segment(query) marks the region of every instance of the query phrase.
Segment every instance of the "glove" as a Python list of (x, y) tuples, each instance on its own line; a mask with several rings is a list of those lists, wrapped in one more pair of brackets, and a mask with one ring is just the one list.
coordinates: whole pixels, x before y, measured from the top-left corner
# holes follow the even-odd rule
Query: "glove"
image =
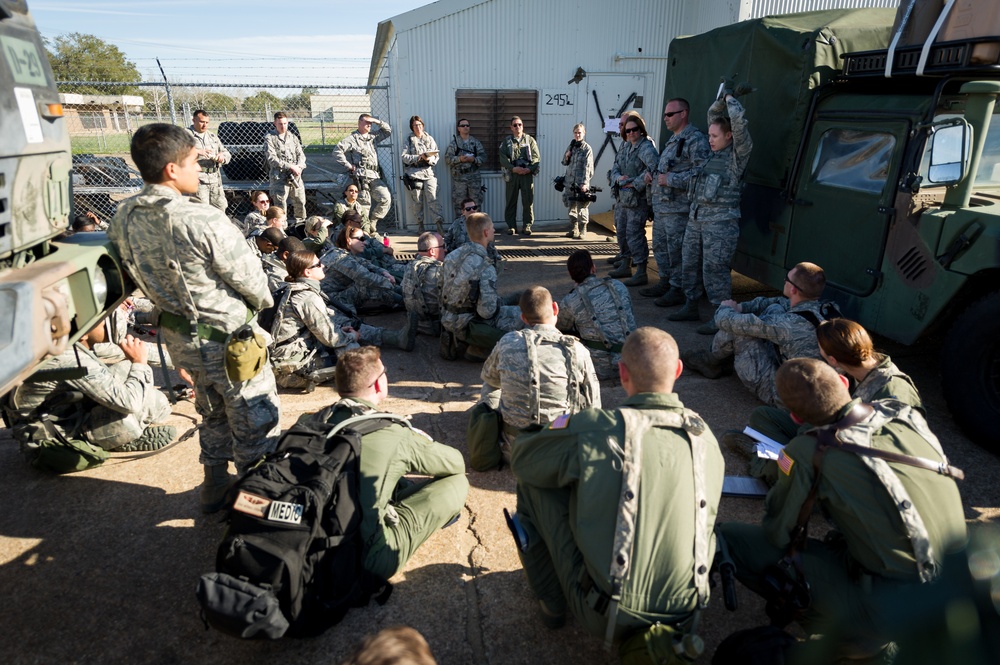
[(739, 97), (744, 96), (751, 93), (755, 90), (748, 82), (741, 82), (735, 86), (733, 94), (734, 97)]
[(735, 83), (730, 79), (722, 77), (721, 81), (723, 84), (723, 90), (722, 95), (723, 99), (726, 95), (734, 95)]

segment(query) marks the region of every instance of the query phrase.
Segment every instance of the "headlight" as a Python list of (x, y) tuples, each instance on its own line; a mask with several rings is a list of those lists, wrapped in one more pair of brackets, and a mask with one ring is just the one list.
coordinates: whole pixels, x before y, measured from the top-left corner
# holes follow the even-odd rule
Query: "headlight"
[(108, 291), (108, 284), (106, 276), (99, 267), (93, 274), (93, 290), (98, 310), (103, 310), (107, 301)]

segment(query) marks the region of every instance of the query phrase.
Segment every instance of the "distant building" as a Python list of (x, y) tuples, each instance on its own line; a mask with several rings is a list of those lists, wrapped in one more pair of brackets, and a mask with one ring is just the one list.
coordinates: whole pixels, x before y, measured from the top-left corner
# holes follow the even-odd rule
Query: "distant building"
[(113, 132), (125, 132), (135, 130), (129, 116), (142, 113), (144, 108), (144, 100), (142, 96), (124, 95), (94, 95), (74, 93), (60, 93), (59, 98), (62, 105), (67, 128), (70, 134), (79, 134), (102, 130)]
[(371, 98), (367, 95), (325, 95), (315, 94), (310, 96), (310, 114), (313, 118), (336, 123), (351, 124), (356, 126), (357, 118), (361, 113), (371, 113)]

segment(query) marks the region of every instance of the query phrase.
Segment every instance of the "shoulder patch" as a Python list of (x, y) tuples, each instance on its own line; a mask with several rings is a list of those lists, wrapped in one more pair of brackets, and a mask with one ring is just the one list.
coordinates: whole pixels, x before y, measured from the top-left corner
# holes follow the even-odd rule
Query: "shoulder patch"
[(785, 450), (781, 450), (778, 457), (777, 462), (779, 469), (786, 475), (790, 475), (794, 462), (786, 453)]
[(559, 416), (550, 423), (549, 429), (564, 429), (568, 427), (570, 420), (571, 414), (567, 413)]

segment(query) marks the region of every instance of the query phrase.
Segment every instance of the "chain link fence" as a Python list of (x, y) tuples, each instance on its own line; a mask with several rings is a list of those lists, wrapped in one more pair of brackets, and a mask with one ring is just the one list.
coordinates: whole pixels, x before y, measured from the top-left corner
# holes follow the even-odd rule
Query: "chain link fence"
[[(308, 214), (324, 214), (346, 186), (345, 171), (331, 158), (334, 145), (357, 128), (358, 115), (366, 112), (390, 122), (387, 87), (345, 86), (307, 87), (272, 84), (141, 83), (64, 81), (58, 83), (66, 123), (72, 140), (74, 201), (77, 214), (92, 212), (105, 221), (112, 217), (119, 202), (139, 191), (143, 183), (129, 155), (130, 141), (137, 128), (152, 122), (165, 122), (188, 127), (195, 109), (206, 111), (210, 117), (209, 130), (216, 133), (233, 157), (222, 169), (223, 183), (229, 205), (226, 213), (241, 220), (250, 210), (250, 194), (257, 189), (267, 189), (267, 169), (263, 154), (263, 143), (276, 111), (284, 111), (290, 119), (289, 129), (302, 141), (308, 166), (303, 175), (307, 192)], [(391, 169), (393, 164), (389, 142), (378, 145), (380, 161), (384, 169)], [(385, 173), (387, 183), (393, 183), (392, 173)]]

